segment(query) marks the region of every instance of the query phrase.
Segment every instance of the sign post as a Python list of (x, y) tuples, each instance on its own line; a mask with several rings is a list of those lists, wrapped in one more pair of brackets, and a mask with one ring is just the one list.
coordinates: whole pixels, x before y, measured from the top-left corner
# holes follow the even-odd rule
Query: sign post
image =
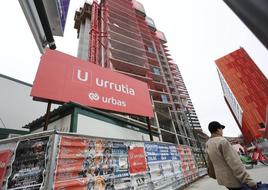
[(146, 117), (147, 124), (150, 138), (150, 141), (153, 141), (152, 130), (151, 129), (150, 118), (148, 117)]
[(43, 129), (43, 131), (46, 131), (48, 127), (49, 118), (51, 106), (51, 101), (49, 101), (47, 105), (47, 108), (45, 117), (45, 121)]

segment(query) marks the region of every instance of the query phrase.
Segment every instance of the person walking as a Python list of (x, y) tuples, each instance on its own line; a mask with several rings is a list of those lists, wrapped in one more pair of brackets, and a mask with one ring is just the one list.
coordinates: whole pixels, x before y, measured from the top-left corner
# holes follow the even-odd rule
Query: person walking
[(213, 178), (217, 180), (218, 184), (224, 186), (230, 190), (242, 190), (244, 185), (248, 185), (250, 188), (255, 189), (257, 188), (256, 182), (250, 177), (241, 161), (239, 156), (232, 146), (228, 141), (228, 140), (223, 137), (223, 130), (225, 126), (216, 121), (209, 122), (208, 128), (211, 134), (211, 136), (206, 144), (206, 150), (208, 154), (208, 175)]

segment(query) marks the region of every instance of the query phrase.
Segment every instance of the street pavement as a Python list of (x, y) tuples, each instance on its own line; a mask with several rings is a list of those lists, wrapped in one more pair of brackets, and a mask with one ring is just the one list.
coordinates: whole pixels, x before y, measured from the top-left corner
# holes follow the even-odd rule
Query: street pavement
[[(185, 190), (225, 190), (227, 189), (223, 186), (219, 186), (215, 180), (211, 178), (206, 175), (206, 176), (203, 177), (190, 185), (187, 187), (183, 189)], [(252, 177), (254, 179), (258, 182), (258, 181), (262, 181), (264, 183), (268, 183), (268, 166), (264, 166), (263, 164), (258, 164), (256, 167), (255, 165), (253, 169), (249, 169), (247, 170), (248, 172)]]

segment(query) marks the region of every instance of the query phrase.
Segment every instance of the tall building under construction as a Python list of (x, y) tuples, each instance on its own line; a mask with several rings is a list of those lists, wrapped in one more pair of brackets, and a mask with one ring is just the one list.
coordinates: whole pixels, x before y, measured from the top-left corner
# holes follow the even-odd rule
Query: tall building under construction
[[(154, 117), (150, 122), (153, 129), (159, 133), (159, 138), (161, 141), (188, 145), (193, 147), (197, 146), (194, 129), (201, 131), (201, 127), (185, 85), (179, 70), (177, 66), (170, 57), (169, 51), (166, 45), (167, 41), (163, 32), (157, 30), (153, 20), (147, 16), (144, 8), (142, 4), (134, 0), (103, 0), (100, 2), (94, 1), (91, 3), (86, 3), (75, 13), (75, 23), (74, 27), (77, 31), (79, 40), (78, 57), (98, 65), (137, 79), (146, 82), (148, 85), (154, 109)], [(147, 126), (146, 119), (138, 116), (122, 115), (122, 117), (126, 117), (142, 125)]]
[(234, 117), (243, 135), (245, 142), (249, 143), (255, 140), (261, 136), (260, 131), (264, 130), (265, 126), (266, 116), (266, 108), (268, 105), (268, 80), (243, 48), (237, 50), (215, 61), (218, 68), (218, 72), (223, 90), (224, 98)]

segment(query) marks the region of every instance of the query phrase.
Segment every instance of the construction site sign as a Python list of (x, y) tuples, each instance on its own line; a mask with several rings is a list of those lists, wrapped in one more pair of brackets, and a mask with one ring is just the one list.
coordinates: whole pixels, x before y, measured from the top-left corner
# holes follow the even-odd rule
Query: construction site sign
[(75, 57), (53, 50), (46, 49), (45, 53), (42, 55), (41, 60), (32, 89), (31, 94), (35, 100), (61, 102), (75, 102), (82, 105), (124, 113), (149, 117), (153, 117), (153, 110), (148, 88), (147, 84), (143, 82), (119, 73), (114, 72), (109, 69), (106, 69), (89, 62), (83, 61)]

